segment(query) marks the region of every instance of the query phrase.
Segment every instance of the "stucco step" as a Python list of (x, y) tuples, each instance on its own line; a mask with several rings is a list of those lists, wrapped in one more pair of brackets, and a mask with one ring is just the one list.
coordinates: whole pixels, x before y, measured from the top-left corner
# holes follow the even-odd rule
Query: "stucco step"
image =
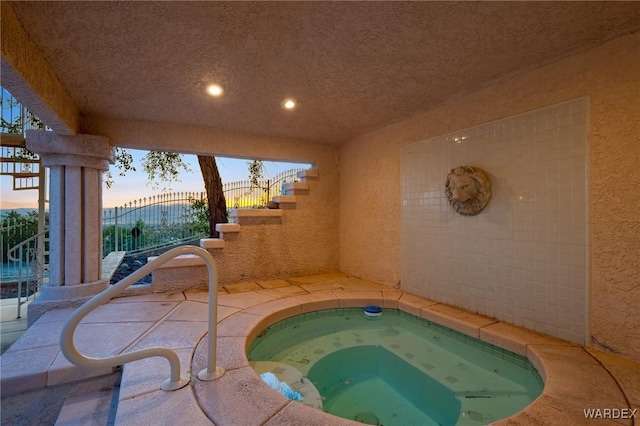
[(273, 201), (279, 204), (291, 204), (296, 203), (296, 197), (293, 195), (282, 195), (274, 197), (273, 196)]
[(239, 224), (231, 223), (219, 223), (215, 225), (215, 227), (216, 231), (223, 234), (226, 233), (235, 233), (240, 232), (240, 226)]
[(208, 249), (222, 249), (225, 247), (225, 243), (223, 239), (221, 238), (203, 238), (205, 239), (200, 239), (199, 243), (201, 248)]
[(282, 210), (278, 209), (234, 209), (229, 212), (230, 217), (234, 218), (234, 223), (241, 225), (273, 224), (282, 224)]
[[(179, 267), (186, 267), (206, 265), (204, 261), (200, 256), (191, 254), (178, 256), (166, 262), (158, 267), (158, 269), (174, 268)], [(147, 258), (149, 262), (150, 262), (156, 259), (158, 256), (152, 256)]]
[(299, 179), (303, 182), (310, 179), (314, 179), (314, 180), (318, 178), (318, 170), (316, 169), (308, 169), (306, 170), (302, 170), (298, 172), (296, 174), (298, 178)]
[(284, 190), (287, 195), (307, 195), (309, 190), (308, 182), (289, 182), (284, 185)]

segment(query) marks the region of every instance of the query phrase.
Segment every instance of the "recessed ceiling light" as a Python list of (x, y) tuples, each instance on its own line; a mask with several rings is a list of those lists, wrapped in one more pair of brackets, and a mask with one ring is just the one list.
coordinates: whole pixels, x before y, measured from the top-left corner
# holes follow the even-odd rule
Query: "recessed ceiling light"
[(212, 96), (217, 97), (222, 95), (223, 91), (222, 87), (218, 85), (214, 84), (210, 84), (212, 85), (207, 86), (207, 92)]
[(286, 99), (281, 103), (282, 108), (290, 110), (294, 108), (295, 108), (296, 104), (294, 100), (290, 99)]

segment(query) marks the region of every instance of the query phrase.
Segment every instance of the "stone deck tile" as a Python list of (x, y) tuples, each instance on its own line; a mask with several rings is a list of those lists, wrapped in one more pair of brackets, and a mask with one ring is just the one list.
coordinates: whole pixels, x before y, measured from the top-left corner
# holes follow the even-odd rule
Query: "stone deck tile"
[(265, 423), (265, 426), (289, 426), (294, 425), (317, 426), (347, 426), (360, 425), (363, 423), (355, 422), (350, 420), (327, 414), (303, 404), (293, 402), (289, 402), (286, 406)]
[(345, 284), (338, 280), (332, 281), (326, 281), (311, 283), (301, 283), (297, 285), (301, 288), (308, 292), (331, 291), (339, 291), (345, 289)]
[[(170, 366), (167, 359), (160, 357), (152, 357), (129, 363), (124, 365), (120, 389), (119, 400), (122, 401), (131, 398), (140, 396), (150, 392), (158, 391), (163, 383), (170, 378)], [(175, 349), (180, 361), (180, 370), (181, 376), (190, 374), (191, 366), (192, 349)]]
[(181, 292), (170, 292), (166, 293), (151, 293), (139, 295), (132, 296), (128, 296), (124, 294), (119, 295), (122, 297), (117, 297), (110, 300), (108, 304), (122, 303), (145, 302), (155, 302), (180, 301), (185, 300), (185, 295)]
[(240, 293), (224, 295), (218, 295), (218, 304), (221, 305), (230, 307), (243, 309), (275, 299), (275, 297), (255, 292), (250, 292), (246, 293)]
[(263, 317), (242, 312), (239, 312), (232, 315), (218, 323), (218, 328), (217, 333), (218, 337), (244, 337), (250, 335), (252, 330), (264, 323)]
[(191, 385), (176, 391), (170, 392), (159, 390), (132, 398), (129, 398), (119, 402), (115, 422), (115, 426), (172, 425), (211, 426), (211, 422), (200, 409), (192, 391)]
[(89, 425), (93, 424), (96, 418), (108, 418), (112, 399), (112, 389), (91, 392), (84, 394), (72, 396), (65, 398), (65, 402), (56, 420), (55, 426), (66, 426)]
[(271, 289), (290, 286), (293, 284), (287, 280), (283, 279), (276, 279), (274, 280), (269, 280), (257, 281), (257, 282), (262, 288), (267, 289)]
[(286, 287), (270, 288), (257, 291), (262, 294), (277, 298), (290, 296), (298, 294), (303, 294), (307, 293), (307, 291), (298, 286), (290, 285)]
[(269, 317), (275, 322), (301, 313), (300, 304), (297, 299), (291, 298), (283, 298), (270, 301), (257, 305), (253, 306), (242, 311), (244, 313), (261, 316), (262, 317)]
[(179, 301), (149, 302), (137, 301), (139, 302), (121, 303), (111, 303), (104, 305), (98, 307), (84, 318), (81, 323), (112, 323), (121, 322), (157, 322), (166, 315), (180, 303)]
[(339, 301), (340, 307), (363, 307), (369, 305), (383, 305), (383, 296), (381, 290), (350, 290), (348, 291), (336, 291), (332, 292)]
[[(155, 324), (151, 322), (147, 323), (138, 322), (134, 323), (126, 323), (80, 324), (75, 332), (74, 339), (77, 348), (81, 354), (89, 357), (104, 358), (121, 353), (138, 338)], [(77, 367), (68, 361), (60, 351), (49, 369), (47, 385), (51, 386), (103, 375), (112, 373), (113, 368), (107, 367), (93, 370), (89, 370)]]
[(387, 288), (382, 290), (383, 302), (383, 308), (398, 309), (399, 305), (399, 300), (403, 293), (401, 290), (391, 288)]
[(55, 346), (49, 346), (10, 352), (3, 354), (0, 358), (0, 369), (2, 373), (1, 382), (1, 390), (3, 398), (31, 390), (38, 389), (45, 387), (47, 383), (48, 371), (59, 352), (59, 347)]
[(347, 277), (337, 280), (342, 284), (345, 290), (378, 290), (389, 289), (389, 287), (387, 286), (363, 279), (350, 277)]
[(486, 326), (480, 329), (480, 339), (484, 341), (511, 351), (523, 356), (527, 356), (527, 346), (532, 344), (561, 345), (571, 345), (576, 346), (573, 343), (520, 327), (514, 325), (498, 322)]
[(480, 329), (498, 321), (495, 319), (472, 313), (465, 310), (447, 305), (439, 304), (434, 304), (421, 308), (420, 314), (421, 317), (437, 323), (444, 326), (476, 338), (480, 338)]
[[(250, 366), (227, 370), (224, 375), (216, 380), (206, 382), (194, 381), (195, 394), (211, 396), (200, 400), (201, 407), (206, 415), (217, 425), (229, 425), (258, 426), (263, 424), (286, 405), (288, 400), (274, 390), (268, 387), (257, 375)], [(193, 362), (192, 374), (196, 373), (205, 366)]]
[(47, 323), (38, 321), (38, 322), (30, 327), (5, 353), (10, 353), (15, 351), (19, 351), (44, 347), (54, 346), (59, 348), (60, 333), (64, 325), (62, 321)]
[(420, 316), (421, 310), (424, 307), (437, 304), (437, 302), (418, 296), (403, 292), (399, 298), (397, 302), (398, 308), (412, 314), (416, 316)]
[(62, 309), (57, 309), (45, 312), (39, 319), (38, 322), (43, 323), (48, 323), (61, 321), (65, 321), (75, 312), (76, 308), (64, 308)]
[(152, 330), (133, 345), (127, 352), (154, 347), (163, 347), (171, 349), (195, 348), (200, 339), (207, 333), (208, 327), (206, 317), (201, 321), (165, 321), (159, 324)]
[(638, 409), (636, 416), (636, 423), (640, 425), (640, 363), (635, 362), (594, 348), (586, 348), (586, 350), (600, 362), (615, 378), (624, 393), (632, 408)]
[[(193, 301), (185, 301), (166, 318), (167, 321), (208, 321), (208, 303)], [(221, 321), (227, 317), (235, 313), (240, 311), (240, 309), (217, 305), (217, 322)]]
[[(618, 408), (627, 407), (625, 397), (615, 381), (601, 365), (581, 347), (577, 346), (551, 345), (531, 345), (527, 347), (532, 357), (532, 361), (545, 381), (543, 395), (522, 411), (511, 418), (515, 422), (499, 424), (532, 424), (527, 422), (533, 420), (537, 416), (545, 415), (539, 419), (553, 419), (554, 424), (592, 424), (593, 420), (585, 419), (583, 410), (590, 408)], [(607, 423), (611, 424), (630, 425), (630, 421), (626, 419), (617, 419)], [(562, 421), (567, 418), (567, 422)]]
[(227, 284), (223, 286), (226, 291), (230, 294), (259, 290), (263, 288), (256, 282), (250, 281), (252, 282), (243, 282), (231, 284)]
[[(249, 363), (246, 356), (246, 339), (243, 335), (242, 337), (219, 337), (216, 346), (216, 366), (222, 368), (226, 371), (249, 366)], [(196, 348), (193, 354), (193, 364), (200, 369), (191, 373), (195, 373), (207, 367), (208, 343), (204, 338)]]
[[(186, 300), (198, 301), (201, 302), (208, 303), (209, 298), (209, 294), (208, 290), (200, 289), (194, 289), (192, 290), (186, 290), (184, 293)], [(228, 294), (226, 291), (222, 294)], [(218, 293), (218, 297), (221, 295)]]
[(173, 311), (166, 318), (167, 321), (207, 321), (208, 317), (209, 305), (206, 303), (188, 300), (183, 302)]
[(347, 275), (339, 272), (330, 272), (332, 273), (321, 274), (306, 276), (288, 278), (288, 280), (297, 284), (307, 284), (339, 280), (347, 278)]
[(311, 293), (293, 296), (287, 299), (299, 305), (303, 305), (302, 313), (310, 312), (316, 310), (338, 308), (339, 306), (339, 301), (331, 291), (320, 291)]

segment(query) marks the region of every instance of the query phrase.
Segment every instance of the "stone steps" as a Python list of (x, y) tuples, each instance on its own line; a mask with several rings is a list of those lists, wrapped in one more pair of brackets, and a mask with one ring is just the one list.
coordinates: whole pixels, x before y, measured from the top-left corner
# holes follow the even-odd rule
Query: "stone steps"
[[(234, 209), (230, 211), (230, 216), (234, 219), (234, 223), (224, 223), (216, 224), (216, 231), (220, 233), (219, 238), (208, 238), (200, 240), (200, 247), (204, 248), (208, 250), (225, 248), (225, 235), (229, 236), (234, 235), (240, 232), (243, 225), (267, 224), (282, 224), (283, 210), (294, 209), (296, 204), (298, 195), (308, 195), (309, 191), (309, 181), (317, 180), (319, 172), (315, 169), (301, 170), (297, 174), (298, 182), (289, 182), (284, 185), (284, 194), (273, 197), (272, 201), (278, 203), (279, 208), (275, 209)], [(168, 268), (198, 266), (204, 265), (204, 262), (198, 256), (192, 255), (183, 255), (175, 258), (161, 266), (161, 268)], [(149, 257), (149, 261), (155, 259), (155, 257)]]

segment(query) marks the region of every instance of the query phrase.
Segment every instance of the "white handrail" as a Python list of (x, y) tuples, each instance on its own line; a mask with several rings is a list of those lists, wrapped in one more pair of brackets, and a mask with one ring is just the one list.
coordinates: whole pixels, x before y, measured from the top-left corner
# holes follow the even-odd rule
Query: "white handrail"
[(61, 351), (70, 362), (82, 368), (93, 369), (116, 366), (150, 357), (159, 356), (167, 359), (171, 369), (171, 376), (161, 386), (162, 390), (170, 391), (182, 388), (190, 382), (190, 376), (180, 376), (180, 363), (177, 354), (170, 349), (157, 347), (137, 351), (105, 358), (93, 358), (85, 356), (78, 351), (73, 340), (74, 333), (78, 325), (84, 317), (97, 307), (108, 302), (111, 298), (176, 256), (184, 254), (193, 254), (203, 258), (208, 268), (209, 287), (208, 360), (206, 369), (201, 371), (198, 377), (202, 380), (213, 380), (221, 376), (224, 372), (223, 368), (216, 367), (217, 313), (217, 266), (212, 256), (205, 250), (196, 246), (181, 246), (166, 252), (136, 271), (92, 298), (79, 307), (66, 322), (61, 332), (60, 341)]

